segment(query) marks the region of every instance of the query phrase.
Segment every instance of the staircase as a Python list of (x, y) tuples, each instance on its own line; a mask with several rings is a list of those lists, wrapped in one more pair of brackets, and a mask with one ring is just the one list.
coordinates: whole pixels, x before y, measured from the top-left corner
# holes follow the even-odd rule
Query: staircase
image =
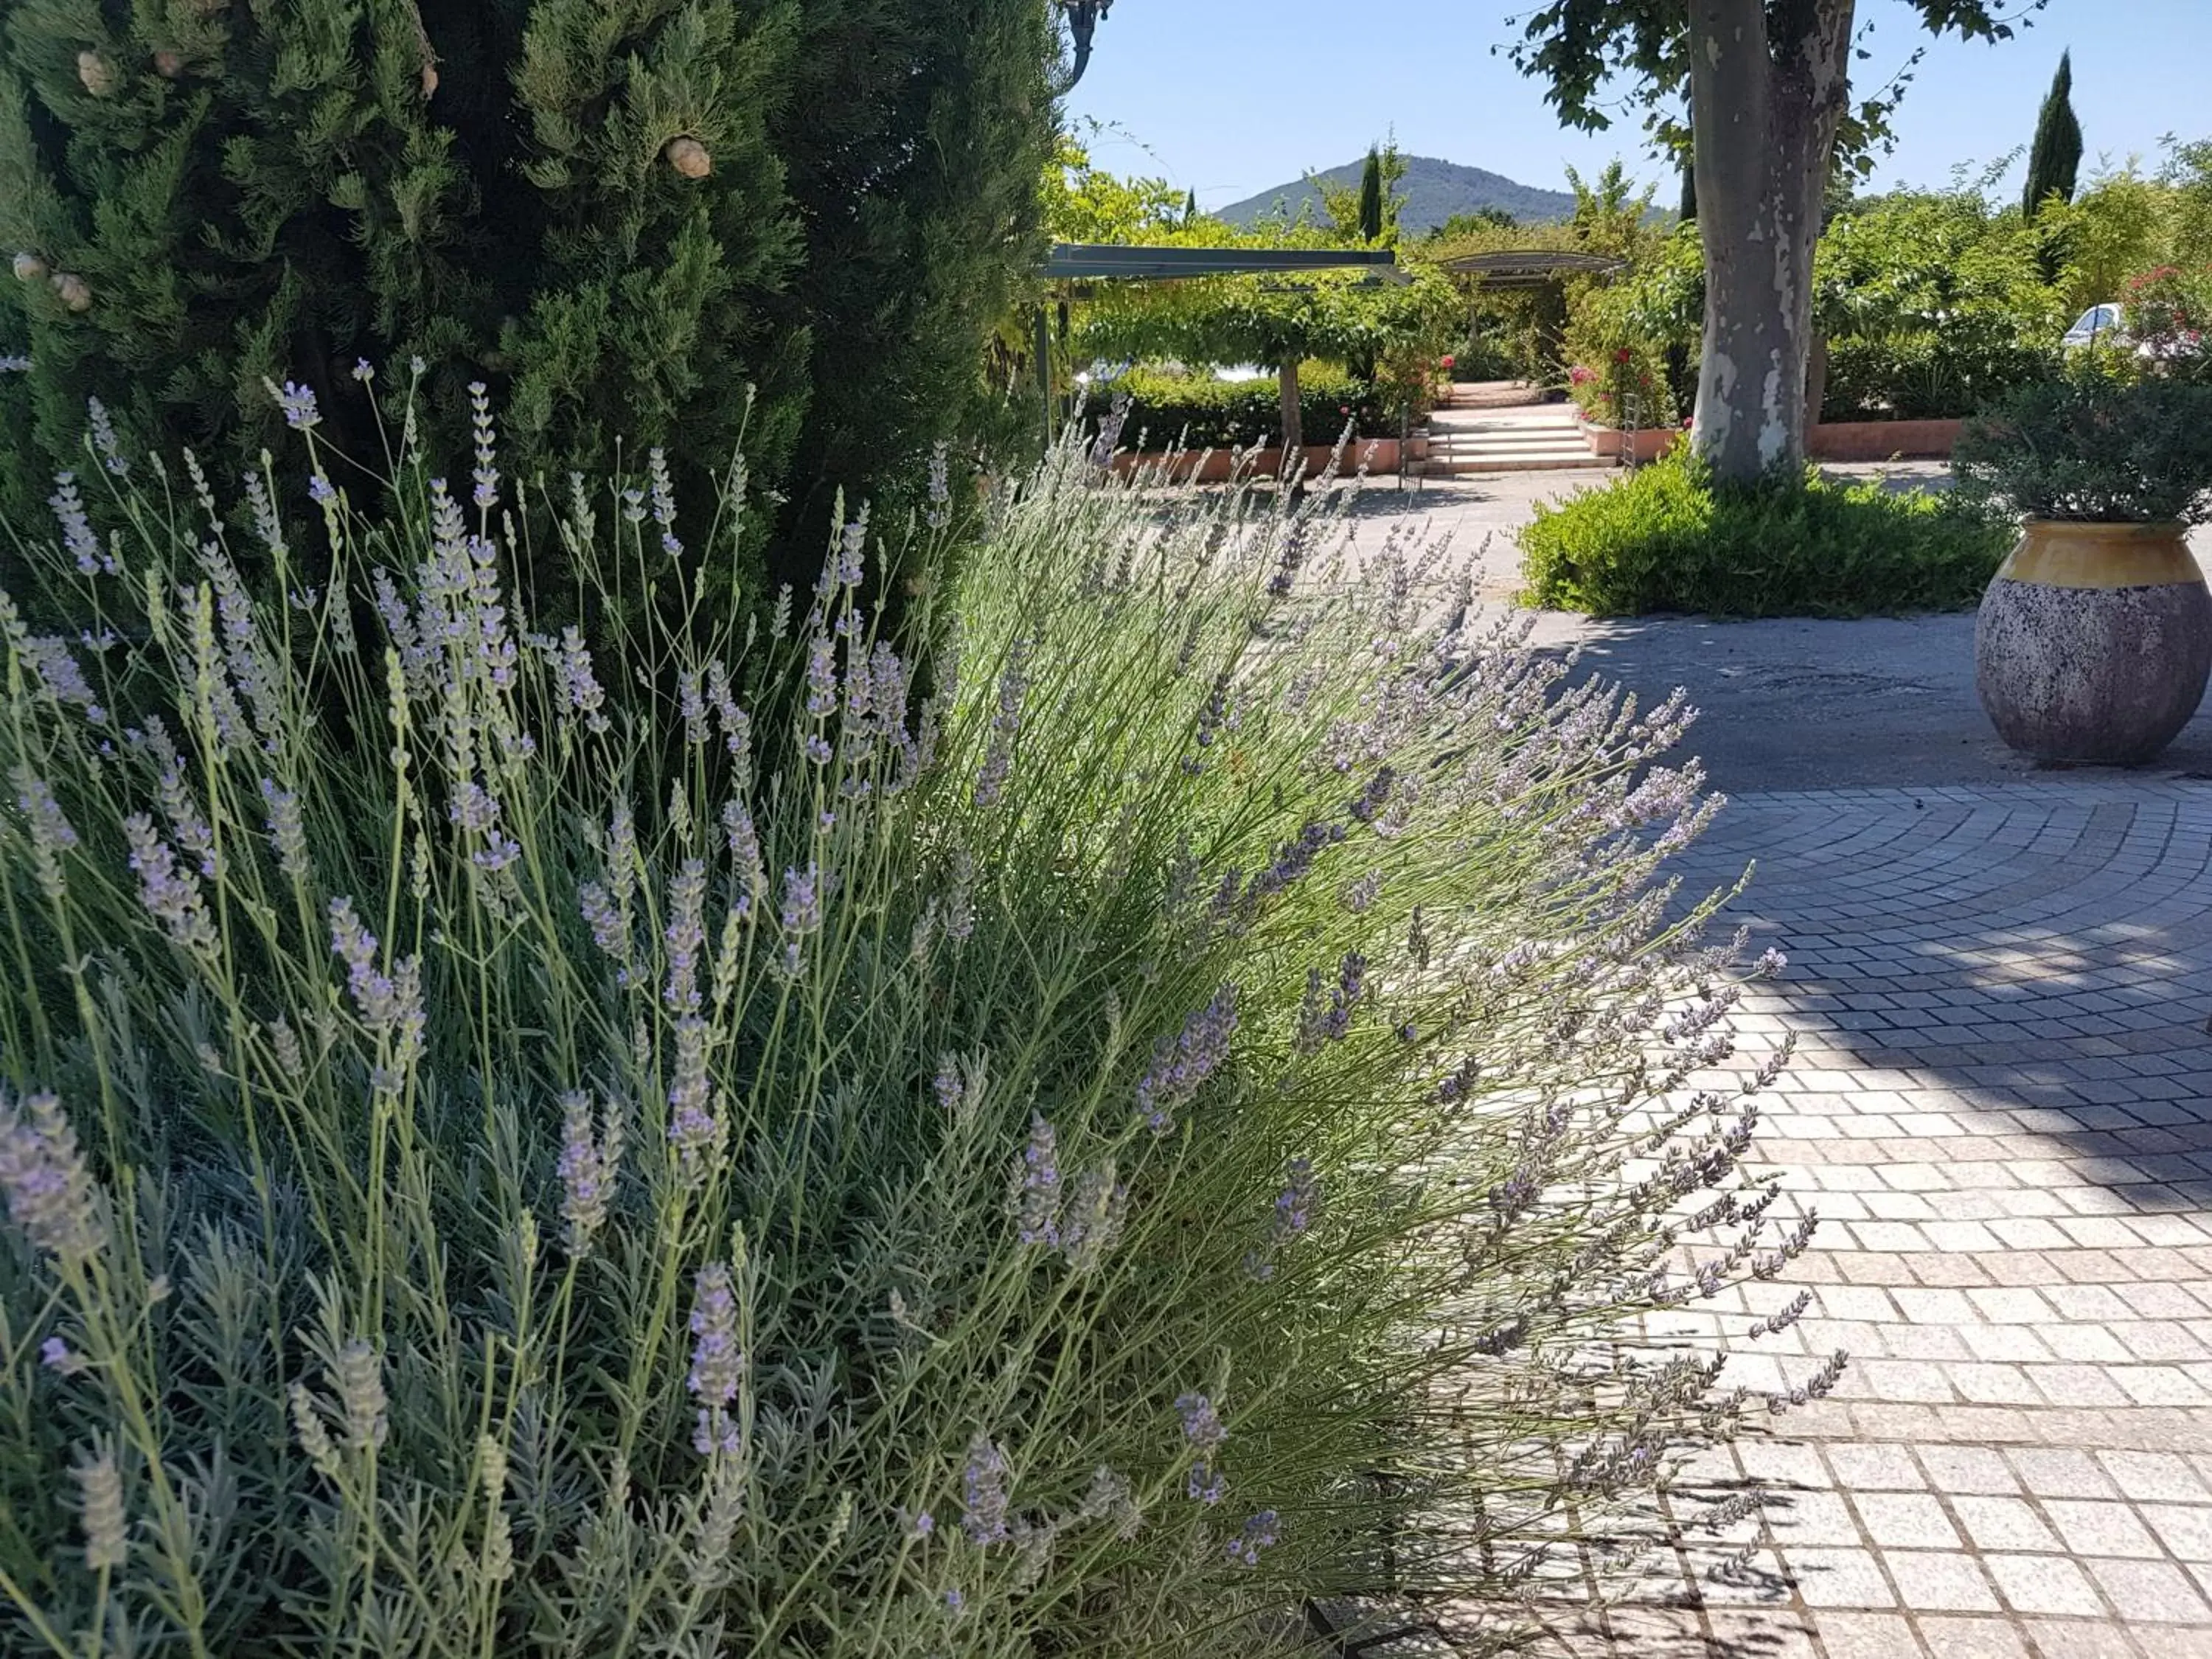
[(1439, 477), (1536, 470), (1601, 469), (1617, 465), (1617, 458), (1592, 454), (1583, 436), (1574, 405), (1567, 403), (1538, 403), (1501, 407), (1473, 387), (1455, 387), (1452, 402), (1439, 404), (1430, 415), (1428, 457), (1423, 469), (1425, 477)]

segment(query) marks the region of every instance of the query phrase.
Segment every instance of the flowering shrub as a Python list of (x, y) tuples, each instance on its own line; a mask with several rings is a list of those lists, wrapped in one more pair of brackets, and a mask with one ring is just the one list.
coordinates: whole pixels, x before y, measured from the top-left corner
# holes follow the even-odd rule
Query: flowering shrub
[(927, 694), (859, 605), (870, 528), (848, 523), (817, 592), (780, 595), (758, 629), (696, 644), (677, 623), (728, 569), (745, 490), (683, 518), (656, 470), (630, 492), (548, 505), (549, 526), (592, 583), (663, 589), (616, 659), (533, 631), (507, 587), (518, 552), (484, 410), (471, 501), (403, 453), (385, 507), (324, 471), (304, 401), (312, 545), (286, 532), (287, 481), (251, 477), (235, 521), (204, 478), (107, 449), (96, 500), (63, 483), (58, 531), (17, 527), (82, 632), (42, 635), (7, 604), (5, 1093), (0, 1093), (0, 1583), (11, 1650), (274, 1655), (312, 1647), (462, 1654), (1168, 1655), (1274, 1650), (1449, 1593), (1492, 1640), (1607, 1506), (1664, 1482), (1682, 1448), (1729, 1432), (1750, 1401), (1717, 1385), (1720, 1358), (1650, 1335), (1675, 1307), (1779, 1272), (1808, 1237), (1741, 1169), (1764, 1080), (1724, 1075), (1733, 983), (1657, 872), (1711, 815), (1695, 769), (1660, 763), (1688, 717), (1679, 699), (1642, 715), (1499, 635), (1424, 623), (1419, 550), (1392, 544), (1352, 580), (1327, 520), (1252, 498), (1102, 487), (1073, 443), (999, 514), (942, 607)]

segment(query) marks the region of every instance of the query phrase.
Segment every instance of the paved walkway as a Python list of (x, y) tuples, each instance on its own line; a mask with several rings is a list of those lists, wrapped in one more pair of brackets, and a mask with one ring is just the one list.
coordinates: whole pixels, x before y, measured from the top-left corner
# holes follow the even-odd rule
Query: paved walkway
[(1681, 1319), (1684, 1336), (1743, 1326), (1809, 1285), (1814, 1308), (1771, 1357), (1744, 1359), (1734, 1380), (1771, 1389), (1840, 1346), (1853, 1361), (1835, 1395), (1705, 1461), (1674, 1507), (1685, 1515), (1755, 1478), (1772, 1492), (1765, 1516), (1672, 1553), (1634, 1607), (1565, 1643), (1571, 1654), (1800, 1656), (1845, 1659), (2212, 1656), (2212, 784), (2049, 776), (2016, 784), (1775, 793), (1738, 799), (1690, 860), (1695, 877), (1717, 884), (1755, 858), (1759, 873), (1738, 909), (1792, 962), (1741, 1021), (1750, 1055), (1796, 1032), (1799, 1054), (1772, 1099), (1760, 1146), (1823, 1225), (1791, 1285)]

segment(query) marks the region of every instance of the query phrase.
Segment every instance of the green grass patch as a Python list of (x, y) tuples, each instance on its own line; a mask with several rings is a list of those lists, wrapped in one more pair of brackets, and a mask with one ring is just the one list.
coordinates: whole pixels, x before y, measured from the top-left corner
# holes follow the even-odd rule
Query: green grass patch
[(1536, 508), (1534, 520), (1521, 532), (1526, 604), (1609, 617), (1676, 611), (1736, 617), (1860, 615), (1960, 609), (1974, 604), (2001, 562), (2014, 533), (2008, 518), (1938, 492), (1888, 492), (1875, 483), (1837, 483), (1810, 472), (1802, 486), (1782, 483), (1750, 488), (1716, 487), (1703, 465), (1678, 453), (1628, 477)]

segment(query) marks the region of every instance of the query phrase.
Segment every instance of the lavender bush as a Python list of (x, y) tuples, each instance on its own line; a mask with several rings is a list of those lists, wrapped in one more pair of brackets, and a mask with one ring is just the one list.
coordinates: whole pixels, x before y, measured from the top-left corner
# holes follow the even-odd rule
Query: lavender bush
[(1428, 554), (1396, 543), (1358, 558), (1332, 520), (1250, 497), (1104, 485), (1074, 447), (999, 510), (955, 590), (928, 592), (930, 527), (897, 548), (940, 649), (922, 688), (862, 608), (866, 520), (845, 526), (817, 592), (781, 596), (744, 637), (696, 638), (700, 595), (731, 578), (745, 483), (684, 520), (657, 471), (601, 501), (579, 487), (538, 514), (595, 583), (659, 593), (617, 660), (533, 630), (507, 586), (520, 538), (484, 410), (471, 483), (441, 483), (410, 443), (368, 495), (323, 473), (311, 397), (286, 387), (313, 544), (287, 543), (289, 477), (248, 478), (234, 516), (198, 471), (100, 449), (18, 546), (66, 589), (79, 632), (42, 635), (6, 605), (5, 991), (0, 991), (0, 1595), (11, 1653), (1153, 1655), (1279, 1652), (1419, 1602), (1501, 1642), (1563, 1547), (1760, 1401), (1717, 1389), (1717, 1359), (1644, 1337), (1649, 1316), (1778, 1269), (1802, 1245), (1741, 1169), (1756, 1091), (1681, 1095), (1725, 1060), (1732, 979), (1659, 869), (1711, 815), (1695, 770), (1662, 763), (1687, 716), (1678, 702), (1644, 715), (1496, 634), (1421, 615)]

